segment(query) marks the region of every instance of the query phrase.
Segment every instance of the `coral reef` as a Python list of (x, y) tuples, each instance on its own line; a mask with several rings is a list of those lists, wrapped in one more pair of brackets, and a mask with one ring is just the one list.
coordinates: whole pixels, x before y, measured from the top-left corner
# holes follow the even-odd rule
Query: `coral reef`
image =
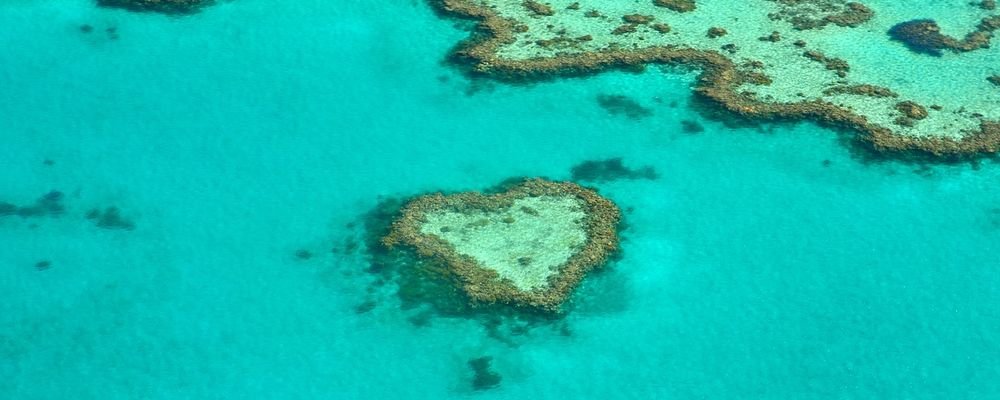
[(855, 2), (846, 2), (842, 0), (770, 0), (783, 6), (781, 11), (768, 15), (773, 20), (787, 20), (797, 30), (821, 29), (831, 23), (843, 27), (856, 27), (868, 21), (874, 16), (874, 12), (862, 4)]
[(620, 214), (616, 206), (593, 191), (571, 183), (531, 179), (509, 187), (506, 191), (491, 195), (473, 192), (450, 195), (434, 194), (417, 197), (406, 204), (382, 242), (388, 249), (408, 246), (440, 273), (439, 279), (453, 284), (467, 295), (471, 305), (487, 304), (504, 304), (556, 312), (589, 270), (602, 266), (618, 246), (617, 228)]
[[(852, 66), (845, 59), (824, 54), (827, 49), (815, 48), (804, 54), (805, 38), (816, 39), (813, 33), (873, 23), (871, 10), (859, 3), (836, 0), (750, 0), (773, 6), (763, 8), (779, 10), (763, 17), (789, 26), (796, 30), (785, 34), (789, 42), (760, 42), (761, 34), (774, 31), (752, 32), (754, 18), (725, 19), (731, 32), (722, 39), (730, 55), (717, 51), (719, 46), (706, 37), (706, 30), (722, 20), (711, 13), (730, 12), (713, 4), (704, 4), (680, 14), (662, 4), (673, 2), (642, 3), (614, 8), (598, 2), (580, 2), (587, 15), (563, 11), (551, 17), (538, 18), (497, 0), (430, 0), (438, 9), (447, 14), (476, 20), (478, 24), (475, 35), (456, 49), (450, 59), (471, 74), (484, 74), (495, 79), (518, 82), (562, 76), (590, 74), (611, 69), (633, 68), (649, 64), (684, 65), (702, 69), (694, 89), (699, 100), (746, 119), (759, 121), (808, 119), (858, 132), (856, 143), (880, 153), (903, 156), (958, 157), (994, 153), (1000, 150), (999, 114), (995, 110), (982, 108), (972, 111), (954, 101), (945, 104), (944, 112), (935, 113), (914, 126), (900, 126), (894, 122), (900, 114), (891, 94), (913, 98), (899, 87), (876, 90), (873, 84), (848, 80), (847, 75)], [(782, 56), (779, 69), (770, 62), (762, 65), (766, 70), (753, 75), (741, 69), (753, 50), (765, 45)], [(567, 37), (590, 35), (590, 40), (567, 47), (545, 48), (534, 44), (540, 32), (566, 32)], [(805, 88), (795, 86), (804, 73), (815, 79), (820, 76), (805, 65), (814, 60), (831, 76), (821, 85)], [(670, 34), (662, 34), (651, 24), (621, 23), (624, 15), (651, 15), (657, 23), (670, 24)], [(694, 19), (705, 24), (698, 33), (680, 27), (674, 21), (701, 12), (710, 13)], [(1000, 22), (999, 18), (985, 18), (977, 31), (990, 33)], [(793, 60), (795, 54), (805, 55), (806, 64)], [(610, 34), (623, 25), (619, 35)]]
[(105, 7), (111, 7), (122, 8), (137, 11), (148, 11), (165, 13), (170, 14), (189, 14), (197, 11), (202, 7), (209, 5), (215, 2), (214, 0), (97, 0), (98, 5)]
[(632, 169), (625, 166), (620, 157), (603, 160), (593, 160), (585, 161), (572, 167), (571, 172), (572, 180), (577, 181), (605, 182), (610, 181), (626, 179), (632, 180), (637, 179), (646, 179), (653, 180), (658, 178), (658, 174), (653, 167), (647, 166), (637, 169)]
[(895, 40), (904, 44), (914, 52), (936, 56), (941, 56), (943, 50), (949, 50), (955, 52), (966, 52), (989, 47), (994, 30), (1000, 29), (1000, 16), (983, 19), (974, 31), (970, 32), (961, 40), (942, 34), (939, 26), (934, 20), (926, 19), (912, 20), (897, 24), (889, 30), (889, 35)]

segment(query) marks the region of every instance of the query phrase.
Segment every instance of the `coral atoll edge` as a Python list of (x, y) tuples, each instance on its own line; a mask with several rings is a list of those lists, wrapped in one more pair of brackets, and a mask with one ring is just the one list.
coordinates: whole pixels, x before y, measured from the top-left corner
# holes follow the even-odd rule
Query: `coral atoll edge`
[(991, 155), (1000, 151), (1000, 121), (981, 120), (978, 131), (964, 133), (958, 138), (946, 135), (936, 136), (915, 136), (896, 133), (891, 129), (871, 123), (863, 116), (827, 101), (816, 99), (794, 102), (762, 102), (736, 90), (739, 86), (755, 78), (739, 69), (734, 61), (717, 51), (686, 48), (679, 46), (658, 46), (631, 50), (619, 49), (603, 49), (572, 54), (561, 53), (553, 56), (511, 60), (497, 55), (501, 46), (514, 43), (518, 21), (500, 16), (494, 9), (471, 0), (429, 0), (432, 6), (443, 15), (477, 21), (477, 26), (471, 37), (458, 45), (451, 57), (452, 61), (466, 67), (468, 72), (506, 81), (523, 81), (558, 76), (589, 74), (617, 68), (632, 68), (650, 64), (690, 65), (702, 69), (695, 88), (696, 94), (723, 109), (754, 120), (811, 120), (824, 124), (858, 131), (857, 140), (880, 153), (892, 155), (930, 156), (934, 158), (969, 157)]

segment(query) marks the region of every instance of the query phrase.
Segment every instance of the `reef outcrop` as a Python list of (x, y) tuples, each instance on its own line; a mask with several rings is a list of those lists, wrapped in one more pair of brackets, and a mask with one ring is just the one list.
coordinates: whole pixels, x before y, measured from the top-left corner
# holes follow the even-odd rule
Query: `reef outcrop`
[(923, 19), (907, 21), (893, 26), (889, 31), (890, 36), (895, 40), (904, 44), (915, 52), (937, 56), (941, 56), (944, 50), (949, 50), (955, 52), (967, 52), (989, 47), (994, 31), (1000, 28), (1000, 15), (982, 20), (975, 30), (966, 35), (962, 40), (943, 34), (936, 21), (928, 19)]
[(621, 213), (614, 204), (591, 190), (572, 183), (532, 179), (524, 181), (496, 195), (471, 192), (448, 195), (437, 193), (414, 198), (404, 206), (382, 243), (389, 249), (399, 246), (408, 246), (421, 257), (440, 265), (441, 279), (452, 282), (467, 295), (472, 305), (504, 304), (556, 312), (589, 270), (602, 266), (618, 247), (617, 229)]
[[(443, 13), (479, 22), (473, 37), (458, 47), (450, 59), (470, 73), (513, 82), (595, 73), (611, 69), (633, 69), (649, 64), (686, 65), (701, 69), (694, 91), (709, 103), (743, 117), (760, 120), (808, 119), (858, 132), (856, 142), (881, 153), (911, 156), (962, 157), (996, 153), (1000, 148), (1000, 136), (995, 127), (1000, 118), (1000, 105), (992, 98), (970, 98), (971, 92), (945, 94), (895, 78), (892, 88), (871, 83), (887, 81), (871, 75), (884, 70), (885, 58), (853, 59), (840, 48), (823, 46), (831, 40), (886, 40), (873, 25), (885, 22), (871, 18), (875, 11), (859, 3), (841, 0), (749, 0), (738, 7), (706, 2), (680, 13), (665, 4), (673, 1), (654, 1), (614, 6), (595, 0), (571, 3), (567, 0), (551, 0), (552, 15), (539, 16), (518, 4), (497, 0), (430, 0)], [(921, 120), (907, 116), (902, 122), (897, 97), (935, 104)], [(983, 19), (976, 31), (991, 32), (1000, 22), (999, 17)], [(970, 79), (968, 84), (988, 85), (980, 75)], [(980, 35), (965, 39), (968, 47), (981, 42)], [(947, 71), (936, 67), (921, 72)], [(955, 80), (953, 73), (940, 78)]]
[(196, 12), (201, 8), (215, 2), (215, 0), (97, 0), (98, 5), (105, 7), (111, 7), (122, 8), (137, 11), (142, 11), (157, 12), (171, 14), (188, 14)]

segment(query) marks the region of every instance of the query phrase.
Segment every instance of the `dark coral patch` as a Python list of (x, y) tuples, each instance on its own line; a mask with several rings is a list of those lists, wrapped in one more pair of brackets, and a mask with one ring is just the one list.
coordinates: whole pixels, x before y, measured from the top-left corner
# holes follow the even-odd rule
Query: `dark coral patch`
[(681, 120), (681, 127), (683, 132), (689, 134), (697, 134), (703, 132), (705, 129), (701, 124), (696, 121), (690, 120)]
[(603, 94), (596, 97), (598, 105), (613, 115), (624, 115), (631, 119), (640, 119), (651, 116), (653, 112), (652, 110), (643, 106), (635, 100), (623, 95), (609, 95)]
[(86, 214), (86, 218), (92, 220), (96, 226), (103, 229), (118, 230), (134, 230), (136, 226), (134, 222), (122, 216), (119, 208), (112, 206), (110, 206), (103, 209), (96, 208), (92, 209)]
[(945, 49), (955, 52), (966, 52), (988, 47), (994, 31), (1000, 29), (1000, 16), (994, 16), (982, 20), (975, 30), (969, 33), (961, 40), (941, 33), (940, 26), (932, 19), (921, 19), (908, 21), (895, 25), (888, 31), (891, 38), (904, 44), (913, 52), (935, 56), (942, 56)]
[(32, 205), (20, 207), (10, 203), (0, 202), (0, 217), (9, 216), (18, 216), (22, 218), (32, 218), (62, 215), (65, 211), (65, 207), (62, 203), (64, 196), (62, 192), (53, 190), (38, 198)]
[(147, 12), (159, 12), (169, 14), (188, 14), (196, 12), (201, 8), (216, 2), (213, 0), (97, 0), (98, 6), (107, 7), (122, 8), (134, 11)]
[(613, 158), (604, 160), (592, 160), (583, 162), (571, 168), (571, 173), (573, 181), (582, 181), (603, 182), (626, 179), (647, 179), (652, 180), (658, 178), (658, 174), (653, 167), (647, 166), (637, 169), (632, 169), (625, 166), (622, 161), (622, 158)]
[(498, 387), (502, 380), (502, 377), (491, 369), (492, 357), (488, 356), (484, 356), (469, 360), (468, 365), (474, 374), (471, 383), (473, 390), (484, 390)]
[(688, 12), (696, 10), (696, 4), (694, 0), (654, 0), (654, 4), (657, 6), (667, 8), (674, 11), (679, 12)]

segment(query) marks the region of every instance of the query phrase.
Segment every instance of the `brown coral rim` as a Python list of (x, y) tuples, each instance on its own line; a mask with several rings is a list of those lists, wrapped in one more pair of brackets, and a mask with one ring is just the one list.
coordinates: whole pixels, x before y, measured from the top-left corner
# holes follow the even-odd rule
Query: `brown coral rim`
[[(405, 205), (382, 243), (389, 248), (402, 245), (412, 248), (420, 255), (447, 266), (445, 279), (449, 279), (468, 295), (473, 306), (498, 303), (557, 312), (561, 304), (566, 300), (588, 271), (604, 265), (610, 255), (618, 249), (617, 230), (621, 212), (612, 202), (600, 196), (594, 191), (570, 182), (555, 182), (531, 178), (501, 193), (489, 195), (473, 192), (446, 195), (438, 193), (416, 197)], [(493, 211), (508, 208), (518, 199), (539, 196), (572, 196), (580, 200), (586, 215), (583, 222), (588, 238), (582, 249), (567, 260), (549, 280), (549, 286), (528, 291), (521, 291), (509, 281), (500, 279), (495, 271), (481, 266), (471, 257), (457, 253), (452, 246), (437, 236), (421, 233), (420, 228), (428, 213), (446, 210), (459, 212), (472, 211)]]
[(958, 139), (943, 137), (918, 137), (896, 134), (892, 130), (868, 122), (865, 117), (826, 101), (816, 100), (788, 103), (765, 103), (735, 92), (744, 79), (732, 60), (715, 51), (705, 51), (669, 46), (659, 46), (636, 50), (607, 50), (512, 61), (497, 56), (496, 51), (501, 45), (514, 42), (514, 28), (518, 22), (501, 17), (493, 10), (469, 0), (430, 0), (434, 7), (447, 15), (476, 20), (479, 25), (474, 36), (460, 45), (453, 54), (453, 61), (470, 66), (470, 73), (487, 75), (499, 80), (520, 81), (556, 76), (589, 74), (616, 68), (627, 68), (656, 63), (693, 65), (702, 68), (695, 90), (697, 94), (724, 109), (744, 117), (761, 120), (798, 120), (807, 119), (830, 125), (851, 129), (859, 133), (858, 140), (880, 153), (904, 156), (924, 154), (939, 157), (988, 155), (1000, 151), (1000, 122), (982, 121), (978, 131), (969, 133)]

